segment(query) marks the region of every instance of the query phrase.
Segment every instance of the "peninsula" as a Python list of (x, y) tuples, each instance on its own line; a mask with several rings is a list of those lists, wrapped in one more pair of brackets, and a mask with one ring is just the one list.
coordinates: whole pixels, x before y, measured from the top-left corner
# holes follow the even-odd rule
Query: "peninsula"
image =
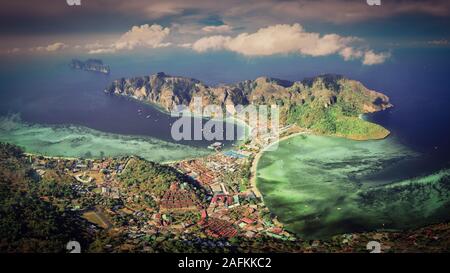
[(266, 77), (260, 77), (254, 80), (248, 80), (232, 84), (213, 86), (209, 86), (198, 80), (184, 77), (171, 76), (161, 72), (154, 75), (139, 77), (118, 79), (105, 89), (106, 93), (131, 97), (141, 101), (159, 105), (165, 110), (169, 110), (180, 104), (193, 107), (193, 97), (201, 97), (204, 105), (212, 104), (221, 106), (232, 105), (272, 105), (277, 104), (280, 108), (280, 122), (282, 126), (295, 125), (311, 131), (316, 134), (339, 136), (357, 140), (382, 139), (389, 135), (389, 131), (381, 126), (363, 120), (359, 117), (363, 114), (384, 110), (392, 106), (387, 95), (366, 88), (362, 83), (337, 75), (328, 74), (293, 82), (289, 81)]

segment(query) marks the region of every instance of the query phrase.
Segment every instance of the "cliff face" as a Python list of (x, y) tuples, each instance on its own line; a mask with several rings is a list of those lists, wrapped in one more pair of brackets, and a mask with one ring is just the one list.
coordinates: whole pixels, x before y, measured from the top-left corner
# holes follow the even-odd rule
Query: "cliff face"
[(296, 123), (303, 128), (308, 128), (320, 134), (342, 136), (358, 140), (383, 138), (389, 135), (389, 131), (378, 125), (367, 122), (358, 118), (359, 114), (381, 111), (392, 106), (387, 96), (378, 92), (365, 88), (362, 83), (336, 75), (323, 75), (294, 82), (265, 77), (260, 77), (254, 80), (248, 80), (232, 84), (212, 87), (190, 78), (169, 76), (163, 73), (158, 73), (154, 75), (116, 80), (105, 90), (106, 93), (127, 96), (143, 101), (159, 105), (169, 111), (176, 105), (186, 105), (192, 109), (194, 105), (194, 97), (201, 97), (203, 105), (211, 104), (220, 106), (233, 105), (278, 105), (280, 109), (280, 123), (283, 125)]
[(319, 106), (328, 107), (340, 100), (351, 103), (356, 106), (361, 113), (368, 113), (383, 110), (391, 106), (388, 97), (380, 93), (368, 89), (359, 82), (334, 75), (325, 75), (294, 82), (264, 77), (260, 77), (254, 80), (248, 80), (234, 84), (211, 87), (206, 85), (195, 79), (167, 75), (161, 72), (155, 75), (115, 80), (105, 91), (106, 93), (128, 96), (144, 101), (160, 105), (167, 110), (171, 110), (173, 106), (181, 104), (189, 106), (193, 103), (193, 97), (203, 97), (203, 104), (217, 104), (221, 106), (231, 104), (235, 105), (240, 104), (244, 105), (253, 104), (277, 104), (281, 106), (285, 106), (309, 102)]

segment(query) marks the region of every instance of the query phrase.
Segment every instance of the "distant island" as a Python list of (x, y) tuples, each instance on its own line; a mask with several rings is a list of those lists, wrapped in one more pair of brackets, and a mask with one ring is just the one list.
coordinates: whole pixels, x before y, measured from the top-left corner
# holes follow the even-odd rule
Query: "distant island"
[(110, 72), (110, 67), (106, 65), (104, 65), (102, 60), (98, 59), (89, 59), (83, 62), (83, 61), (76, 59), (72, 59), (70, 66), (72, 69), (76, 69), (81, 70), (99, 72), (105, 74), (109, 74)]
[(361, 83), (338, 75), (328, 74), (293, 82), (289, 81), (266, 77), (260, 77), (254, 80), (248, 80), (232, 84), (216, 86), (208, 86), (198, 80), (184, 77), (171, 76), (161, 72), (154, 75), (141, 77), (123, 78), (114, 81), (110, 86), (105, 89), (106, 93), (132, 97), (139, 100), (159, 105), (166, 110), (170, 110), (176, 105), (192, 106), (194, 97), (203, 97), (204, 104), (229, 105), (260, 105), (265, 104), (270, 105), (277, 104), (280, 108), (280, 121), (283, 126), (293, 124), (317, 134), (338, 136), (356, 140), (381, 139), (386, 137), (391, 133), (381, 126), (364, 120), (360, 118), (361, 114), (376, 112), (392, 107), (388, 97), (381, 93), (370, 90)]

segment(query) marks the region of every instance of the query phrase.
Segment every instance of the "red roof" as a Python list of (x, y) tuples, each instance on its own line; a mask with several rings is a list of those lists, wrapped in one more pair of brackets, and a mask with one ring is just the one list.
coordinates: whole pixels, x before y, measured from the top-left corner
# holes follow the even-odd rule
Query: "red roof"
[(201, 218), (204, 219), (207, 217), (207, 213), (206, 210), (202, 210), (201, 213)]
[(250, 224), (254, 223), (254, 220), (253, 220), (249, 218), (246, 217), (241, 220), (241, 221), (247, 223), (245, 224)]

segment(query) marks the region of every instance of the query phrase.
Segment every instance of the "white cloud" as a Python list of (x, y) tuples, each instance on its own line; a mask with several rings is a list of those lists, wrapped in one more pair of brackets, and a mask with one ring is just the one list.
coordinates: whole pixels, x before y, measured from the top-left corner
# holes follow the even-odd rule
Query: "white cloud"
[(155, 48), (159, 46), (170, 33), (170, 29), (161, 26), (156, 24), (150, 25), (147, 24), (139, 26), (133, 26), (129, 31), (122, 35), (118, 41), (113, 45), (117, 49), (128, 49), (130, 50), (136, 47), (148, 47)]
[(217, 50), (226, 49), (228, 46), (228, 44), (231, 39), (231, 37), (218, 35), (217, 36), (213, 36), (207, 37), (202, 38), (193, 43), (192, 47), (195, 51), (200, 52), (204, 52), (210, 50)]
[(112, 48), (100, 48), (98, 49), (93, 49), (88, 51), (88, 54), (99, 54), (112, 53), (116, 52), (116, 49)]
[(162, 43), (158, 44), (155, 46), (153, 47), (158, 48), (163, 48), (171, 46), (173, 44), (170, 42), (166, 42), (168, 43)]
[(22, 50), (21, 49), (16, 47), (11, 49), (10, 49), (5, 52), (8, 54), (13, 54), (18, 53)]
[(214, 32), (217, 33), (223, 33), (232, 31), (232, 27), (229, 25), (223, 24), (225, 25), (213, 26), (206, 26), (201, 29), (205, 32), (212, 33)]
[(51, 44), (47, 46), (40, 46), (28, 49), (31, 51), (44, 52), (51, 52), (58, 51), (64, 49), (68, 47), (69, 46), (64, 43), (60, 42), (56, 42), (56, 43)]
[(192, 48), (192, 44), (190, 43), (184, 43), (182, 44), (178, 44), (179, 47), (188, 48)]
[(65, 48), (68, 47), (66, 44), (58, 42), (59, 43), (55, 43), (47, 46), (45, 49), (50, 52), (53, 51), (57, 51)]
[(219, 35), (204, 37), (198, 40), (192, 45), (192, 49), (198, 52), (204, 52), (210, 50), (227, 50), (239, 53), (248, 56), (265, 56), (279, 54), (298, 53), (309, 56), (325, 56), (333, 54), (340, 54), (345, 60), (358, 59), (364, 57), (363, 64), (371, 65), (384, 62), (390, 55), (385, 53), (376, 54), (372, 51), (359, 49), (353, 45), (363, 41), (356, 37), (345, 37), (335, 34), (327, 34), (322, 36), (318, 33), (306, 32), (301, 25), (297, 24), (290, 25), (284, 24), (280, 24), (262, 28), (253, 33), (243, 33), (234, 37)]
[(96, 42), (87, 44), (84, 46), (85, 48), (90, 50), (94, 49), (98, 49), (104, 47), (104, 45), (100, 43), (98, 41)]
[(366, 65), (373, 65), (383, 63), (387, 59), (391, 56), (390, 55), (389, 53), (376, 53), (372, 50), (369, 50), (364, 53), (363, 64)]
[(227, 49), (236, 52), (249, 56), (264, 56), (277, 54), (296, 53), (300, 53), (312, 56), (323, 56), (335, 53), (345, 48), (348, 44), (357, 39), (350, 37), (342, 37), (336, 34), (329, 34), (321, 37), (318, 33), (305, 32), (302, 26), (298, 24), (288, 25), (285, 24), (281, 25), (275, 25), (260, 29), (254, 33), (242, 33), (235, 37), (225, 36), (216, 36), (204, 37), (193, 44), (193, 49), (200, 52), (211, 50)]
[(438, 46), (446, 46), (450, 44), (450, 42), (448, 40), (444, 39), (439, 39), (441, 40), (436, 40), (428, 41), (427, 43), (431, 45)]
[(132, 50), (138, 48), (157, 48), (166, 47), (172, 44), (168, 42), (164, 42), (168, 36), (170, 32), (170, 28), (167, 27), (165, 28), (160, 25), (155, 24), (151, 25), (146, 24), (139, 26), (134, 26), (128, 31), (120, 37), (117, 41), (113, 43), (109, 46), (104, 46), (98, 43), (90, 44), (85, 46), (85, 48), (90, 49), (88, 52), (90, 54), (109, 53), (113, 53), (117, 51), (124, 50)]
[(354, 47), (344, 47), (339, 53), (346, 61), (350, 60), (357, 59), (361, 58), (363, 56), (363, 52), (361, 50), (353, 48)]

